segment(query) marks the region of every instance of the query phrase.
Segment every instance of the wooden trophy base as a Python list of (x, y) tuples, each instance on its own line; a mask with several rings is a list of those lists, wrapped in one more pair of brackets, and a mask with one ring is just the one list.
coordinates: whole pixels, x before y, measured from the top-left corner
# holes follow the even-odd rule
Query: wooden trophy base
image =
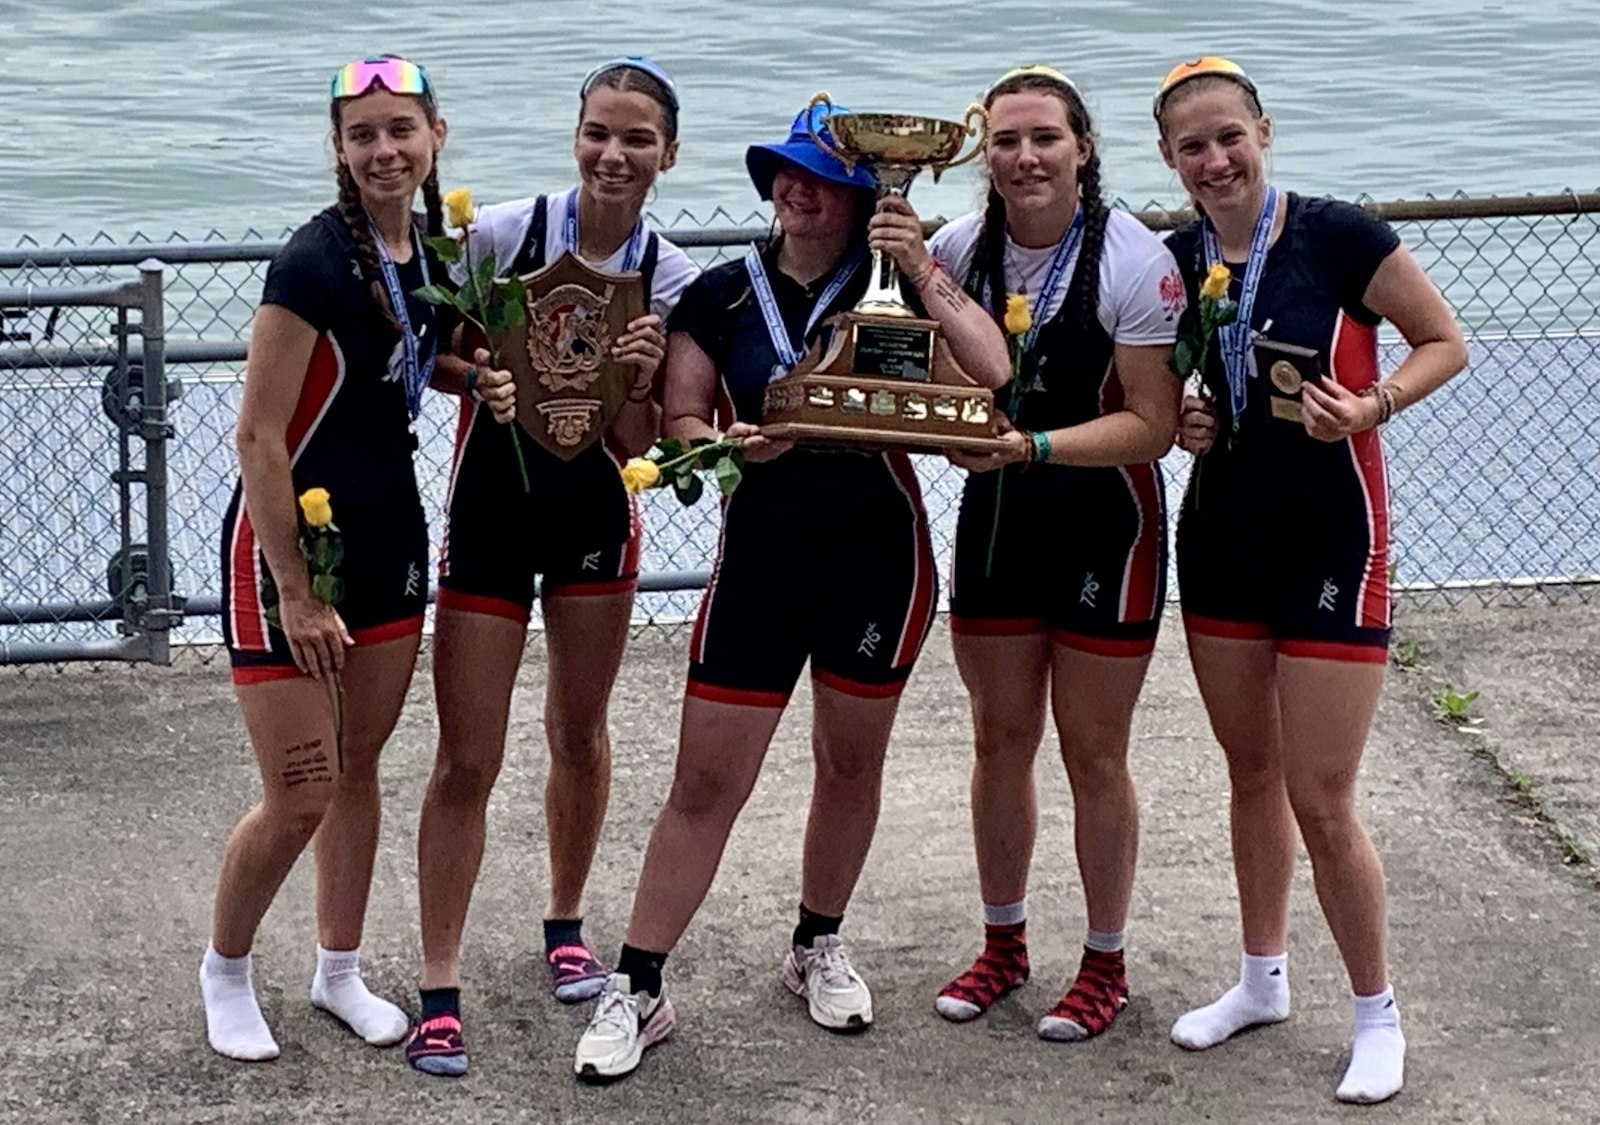
[(946, 448), (978, 453), (1003, 450), (992, 391), (979, 386), (954, 362), (937, 321), (902, 315), (888, 315), (851, 310), (831, 318), (832, 333), (825, 348), (815, 347), (792, 372), (768, 385), (761, 428), (765, 436), (808, 443), (919, 451)]

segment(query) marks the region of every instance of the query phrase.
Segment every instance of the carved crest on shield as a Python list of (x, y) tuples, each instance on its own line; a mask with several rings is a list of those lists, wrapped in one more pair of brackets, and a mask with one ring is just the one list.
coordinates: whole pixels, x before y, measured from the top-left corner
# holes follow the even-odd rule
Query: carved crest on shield
[(567, 252), (550, 265), (523, 278), (527, 318), (498, 341), (501, 356), (514, 375), (517, 399), (517, 422), (545, 449), (563, 460), (573, 458), (601, 437), (624, 405), (638, 368), (612, 358), (613, 343), (626, 332), (627, 323), (645, 314), (643, 277), (636, 271), (617, 273), (598, 270)]

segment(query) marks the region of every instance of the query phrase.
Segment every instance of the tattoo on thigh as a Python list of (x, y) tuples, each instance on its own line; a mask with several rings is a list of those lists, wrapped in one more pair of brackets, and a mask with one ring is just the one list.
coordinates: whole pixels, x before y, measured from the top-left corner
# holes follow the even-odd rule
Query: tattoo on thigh
[(291, 789), (306, 783), (332, 783), (334, 777), (322, 739), (316, 739), (289, 747), (285, 753), (285, 761), (280, 776), (286, 787)]

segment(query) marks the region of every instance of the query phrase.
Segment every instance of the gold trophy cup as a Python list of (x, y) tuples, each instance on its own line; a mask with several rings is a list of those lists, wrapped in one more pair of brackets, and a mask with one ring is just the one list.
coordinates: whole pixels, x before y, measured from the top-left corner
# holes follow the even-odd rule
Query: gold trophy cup
[[(955, 362), (937, 321), (918, 316), (900, 297), (898, 268), (892, 258), (874, 249), (868, 290), (854, 308), (829, 319), (831, 335), (806, 355), (791, 373), (773, 382), (766, 391), (762, 430), (771, 437), (878, 447), (943, 448), (984, 451), (1001, 448), (992, 391), (977, 385)], [(946, 170), (974, 159), (982, 150), (987, 131), (987, 115), (980, 105), (971, 106), (963, 122), (907, 114), (834, 112), (829, 94), (817, 93), (806, 113), (813, 142), (852, 170), (860, 163), (876, 178), (878, 198), (905, 194), (920, 171), (931, 168), (936, 182)], [(828, 107), (825, 119), (832, 141), (818, 133), (814, 109)], [(961, 156), (962, 145), (972, 136), (978, 139), (972, 150)]]

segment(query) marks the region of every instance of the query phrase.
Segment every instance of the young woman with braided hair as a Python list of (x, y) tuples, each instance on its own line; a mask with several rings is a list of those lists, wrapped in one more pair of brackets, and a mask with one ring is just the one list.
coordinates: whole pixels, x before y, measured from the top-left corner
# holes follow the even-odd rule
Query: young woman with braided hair
[[(235, 689), (262, 775), (263, 798), (237, 825), (227, 846), (216, 897), (211, 942), (199, 971), (209, 1042), (218, 1053), (244, 1061), (275, 1058), (279, 1050), (255, 999), (250, 951), (260, 921), (306, 844), (316, 836), (318, 951), (310, 998), (374, 1046), (396, 1043), (409, 1023), (400, 1008), (371, 994), (361, 979), (357, 956), (380, 824), (376, 764), (410, 684), (425, 609), (428, 536), (412, 465), (414, 419), (428, 381), (460, 384), (469, 365), (436, 352), (436, 339), (447, 327), (409, 294), (444, 271), (425, 254), (413, 197), (423, 189), (430, 233), (443, 230), (435, 164), (447, 132), (423, 69), (401, 58), (352, 61), (333, 78), (331, 114), (338, 164), (339, 201), (299, 229), (270, 265), (252, 334), (237, 436), (242, 477), (225, 518), (222, 540), (223, 618)], [(345, 551), (335, 570), (345, 589), (335, 608), (316, 597), (301, 548), (296, 496), (326, 489), (325, 502), (302, 501), (306, 522), (323, 523), (331, 506)], [(486, 373), (478, 385), (505, 418), (511, 411), (509, 373)]]
[[(1100, 194), (1100, 168), (1091, 118), (1073, 82), (1049, 67), (1035, 66), (1009, 72), (987, 92), (990, 131), (984, 156), (991, 184), (985, 209), (956, 220), (934, 235), (932, 251), (959, 284), (1006, 322), (1021, 369), (998, 397), (1013, 425), (1001, 454), (950, 458), (968, 471), (958, 522), (950, 599), (954, 654), (972, 701), (976, 748), (971, 804), (987, 942), (976, 962), (941, 991), (935, 1009), (949, 1020), (972, 1020), (1029, 977), (1024, 899), (1038, 820), (1032, 768), (1050, 707), (1074, 798), (1076, 850), (1087, 903), (1088, 933), (1080, 971), (1067, 993), (1038, 1023), (1038, 1035), (1051, 1040), (1079, 1040), (1104, 1032), (1128, 999), (1122, 943), (1137, 853), (1137, 802), (1126, 764), (1131, 717), (1155, 642), (1165, 587), (1166, 531), (1159, 457), (1172, 445), (1180, 393), (1167, 368), (1185, 299), (1175, 262), (1159, 241), (1130, 215), (1108, 209)], [(1030, 324), (1016, 323), (1025, 300)]]

